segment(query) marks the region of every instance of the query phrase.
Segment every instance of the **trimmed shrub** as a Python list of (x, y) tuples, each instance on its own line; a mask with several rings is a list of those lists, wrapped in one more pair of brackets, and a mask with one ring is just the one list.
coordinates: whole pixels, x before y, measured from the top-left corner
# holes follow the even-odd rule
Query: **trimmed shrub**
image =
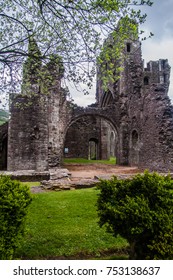
[(0, 176), (0, 259), (3, 260), (12, 259), (15, 250), (19, 245), (22, 237), (24, 233), (25, 223), (25, 217), (27, 213), (27, 208), (31, 201), (31, 195), (29, 190), (27, 186), (25, 186), (18, 181), (14, 180), (7, 176)]
[(129, 259), (173, 259), (173, 181), (170, 176), (162, 176), (156, 173), (150, 173), (147, 171), (142, 175), (137, 175), (132, 178), (134, 179), (118, 180), (115, 176), (110, 180), (103, 180), (98, 184), (98, 188), (100, 191), (97, 204), (98, 209), (99, 221), (100, 226), (105, 225), (107, 230), (115, 236), (119, 235), (126, 239), (129, 243)]

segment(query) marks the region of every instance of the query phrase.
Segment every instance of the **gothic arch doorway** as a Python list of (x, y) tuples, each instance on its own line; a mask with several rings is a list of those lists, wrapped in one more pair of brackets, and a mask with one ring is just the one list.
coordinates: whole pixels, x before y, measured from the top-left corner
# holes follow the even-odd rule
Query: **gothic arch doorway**
[(90, 139), (89, 140), (89, 144), (88, 159), (91, 160), (97, 160), (98, 158), (98, 139), (92, 138)]
[(109, 159), (110, 157), (114, 157), (118, 158), (118, 151), (119, 151), (118, 147), (119, 143), (118, 139), (119, 137), (118, 132), (114, 124), (110, 121), (102, 116), (96, 115), (84, 115), (74, 120), (68, 128), (66, 134), (64, 144), (64, 157), (69, 158), (75, 158), (98, 159)]
[(133, 166), (137, 166), (139, 162), (139, 135), (137, 131), (138, 130), (133, 130), (131, 134), (131, 150), (130, 148), (131, 152), (130, 160), (131, 164), (129, 165)]
[(7, 122), (3, 124), (2, 124), (0, 128), (0, 170), (7, 170), (7, 157), (8, 141), (8, 122)]
[(110, 138), (110, 157), (115, 157), (116, 151), (115, 149), (117, 145), (116, 144), (116, 139), (115, 132), (113, 131), (111, 131)]

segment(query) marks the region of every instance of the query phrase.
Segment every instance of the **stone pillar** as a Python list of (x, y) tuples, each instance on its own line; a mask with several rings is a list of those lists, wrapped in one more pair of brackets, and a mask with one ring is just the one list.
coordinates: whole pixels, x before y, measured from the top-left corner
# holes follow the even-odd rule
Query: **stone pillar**
[(45, 101), (45, 97), (41, 96), (34, 96), (31, 98), (24, 96), (18, 95), (13, 102), (11, 109), (11, 117), (9, 122), (8, 139), (8, 164), (7, 169), (11, 171), (18, 170), (32, 170), (43, 171), (48, 170), (48, 132), (47, 113), (47, 109)]

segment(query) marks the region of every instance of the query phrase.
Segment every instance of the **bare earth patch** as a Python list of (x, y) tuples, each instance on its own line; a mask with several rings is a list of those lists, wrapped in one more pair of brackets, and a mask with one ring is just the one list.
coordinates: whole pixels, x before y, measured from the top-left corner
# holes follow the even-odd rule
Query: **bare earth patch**
[(135, 174), (143, 172), (136, 167), (131, 167), (114, 165), (102, 164), (65, 164), (64, 167), (68, 169), (70, 171), (71, 175), (71, 180), (81, 179), (93, 179), (96, 177), (102, 178), (111, 176), (116, 175), (114, 176), (122, 175), (126, 175), (124, 174), (130, 175), (130, 174), (134, 175)]
[(90, 188), (96, 186), (100, 179), (109, 179), (113, 176), (117, 176), (120, 179), (125, 179), (135, 175), (136, 174), (142, 172), (136, 167), (130, 167), (114, 165), (102, 164), (98, 163), (88, 164), (75, 164), (71, 163), (69, 164), (64, 164), (63, 168), (51, 169), (50, 172), (50, 180), (46, 180), (42, 181), (40, 187), (35, 188), (35, 187), (32, 188), (32, 192), (53, 191), (51, 190), (58, 191), (67, 190), (71, 190), (83, 188)]

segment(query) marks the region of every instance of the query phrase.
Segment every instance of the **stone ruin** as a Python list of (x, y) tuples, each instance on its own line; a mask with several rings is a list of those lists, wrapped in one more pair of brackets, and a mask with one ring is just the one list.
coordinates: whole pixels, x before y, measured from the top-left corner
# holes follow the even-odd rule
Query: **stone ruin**
[[(138, 166), (141, 170), (146, 169), (164, 172), (173, 171), (173, 107), (168, 96), (170, 69), (167, 59), (163, 59), (148, 62), (145, 68), (141, 54), (141, 44), (139, 40), (128, 39), (124, 44), (125, 59), (123, 61), (123, 69), (120, 75), (120, 79), (115, 83), (111, 83), (106, 91), (103, 89), (101, 77), (97, 79), (96, 103), (86, 108), (75, 106), (67, 100), (66, 94), (61, 85), (64, 70), (59, 60), (53, 59), (43, 66), (40, 62), (36, 65), (37, 69), (33, 69), (30, 62), (25, 63), (25, 84), (29, 83), (29, 89), (23, 85), (22, 92), (12, 100), (10, 108), (10, 119), (8, 124), (2, 125), (0, 129), (0, 169), (9, 171), (26, 170), (33, 170), (37, 172), (45, 172), (60, 167), (64, 157), (99, 159), (107, 159), (111, 156), (115, 156), (119, 165)], [(37, 77), (38, 68), (42, 74), (41, 80)]]

